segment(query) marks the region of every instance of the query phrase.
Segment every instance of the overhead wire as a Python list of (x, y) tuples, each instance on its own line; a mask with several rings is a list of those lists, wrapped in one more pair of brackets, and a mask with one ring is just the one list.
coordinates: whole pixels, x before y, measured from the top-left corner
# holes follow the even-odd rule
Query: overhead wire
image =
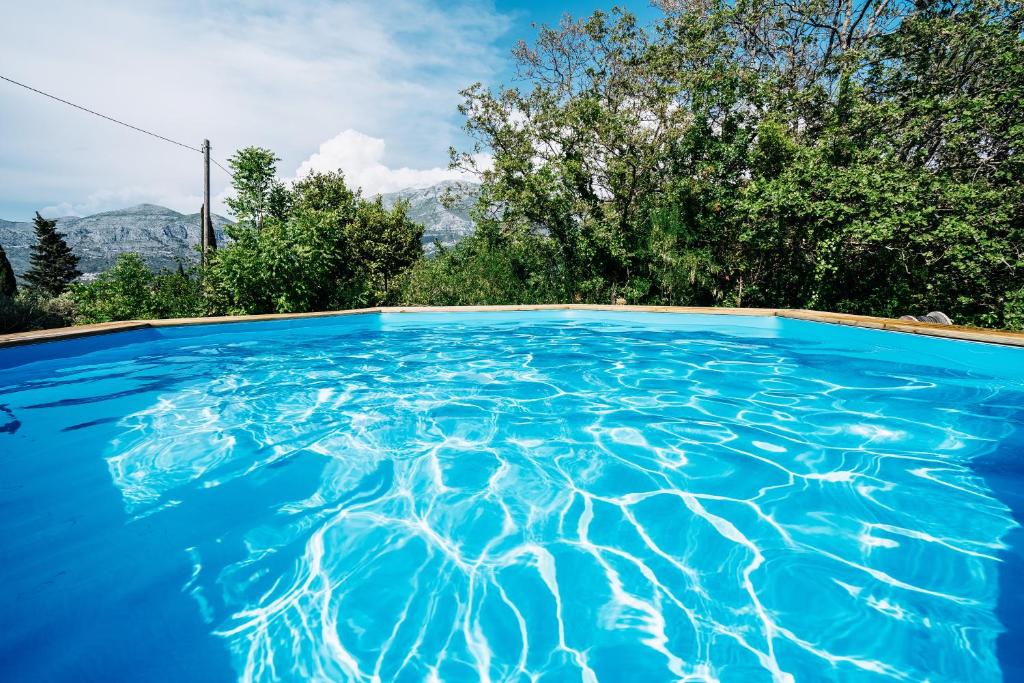
[[(0, 74), (0, 79), (48, 98), (136, 131), (195, 152), (202, 153), (201, 149), (168, 137), (93, 110), (39, 89)], [(215, 159), (211, 157), (211, 161), (223, 171), (234, 179), (234, 174)]]

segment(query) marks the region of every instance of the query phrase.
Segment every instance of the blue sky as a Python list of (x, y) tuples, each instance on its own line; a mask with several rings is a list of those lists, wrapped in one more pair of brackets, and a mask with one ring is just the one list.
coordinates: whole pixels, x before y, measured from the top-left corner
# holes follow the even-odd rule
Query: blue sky
[[(19, 3), (5, 9), (0, 32), (0, 73), (129, 122), (196, 146), (207, 136), (222, 161), (236, 148), (253, 143), (271, 148), (280, 155), (279, 175), (287, 180), (300, 169), (340, 167), (367, 192), (388, 191), (411, 185), (423, 185), (448, 177), (446, 148), (464, 143), (457, 113), (458, 89), (476, 81), (497, 85), (511, 76), (509, 51), (516, 40), (533, 36), (532, 22), (555, 23), (564, 12), (582, 15), (615, 3), (578, 1), (555, 3), (521, 0), (307, 0), (294, 2), (206, 0), (202, 3), (58, 0), (45, 3)], [(46, 215), (88, 214), (149, 201), (192, 213), (200, 204), (201, 163), (200, 155), (145, 137), (0, 81), (0, 218), (25, 221), (39, 208)], [(228, 177), (214, 172), (215, 210), (222, 210)], [(656, 15), (646, 0), (619, 3), (649, 19)]]

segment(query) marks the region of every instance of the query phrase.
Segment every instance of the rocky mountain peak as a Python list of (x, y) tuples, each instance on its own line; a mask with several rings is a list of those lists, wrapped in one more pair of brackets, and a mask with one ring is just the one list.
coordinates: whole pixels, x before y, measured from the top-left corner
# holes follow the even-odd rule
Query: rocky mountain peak
[[(80, 259), (79, 269), (88, 276), (101, 272), (114, 264), (118, 255), (125, 252), (139, 253), (149, 266), (155, 269), (176, 268), (179, 262), (186, 264), (198, 262), (198, 253), (195, 247), (199, 242), (199, 213), (187, 215), (156, 204), (141, 204), (132, 207), (104, 212), (84, 217), (63, 217), (57, 219), (57, 228)], [(16, 274), (20, 276), (28, 269), (30, 248), (36, 239), (32, 221), (0, 221), (0, 243), (7, 253)], [(226, 218), (214, 215), (213, 219), (218, 242), (224, 243), (223, 227), (230, 223)]]

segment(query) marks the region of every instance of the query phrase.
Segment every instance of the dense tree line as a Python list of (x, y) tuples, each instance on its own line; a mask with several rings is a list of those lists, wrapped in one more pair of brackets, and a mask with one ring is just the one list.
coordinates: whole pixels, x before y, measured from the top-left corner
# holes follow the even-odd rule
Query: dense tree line
[[(664, 19), (648, 30), (626, 12), (601, 13), (540, 30), (537, 40), (514, 51), (524, 87), (489, 90), (478, 84), (466, 90), (462, 110), (477, 147), (453, 156), (456, 164), (480, 171), (484, 180), (476, 237), (415, 268), (407, 292), (411, 302), (449, 304), (520, 301), (578, 301), (818, 308), (889, 316), (940, 308), (964, 323), (1024, 328), (1024, 175), (1021, 162), (1024, 143), (1024, 10), (1015, 2), (902, 2), (891, 0), (826, 0), (768, 1), (664, 0)], [(493, 168), (476, 168), (476, 152), (491, 152)]]
[[(461, 108), (473, 145), (452, 153), (452, 164), (478, 173), (482, 183), (474, 236), (429, 258), (420, 253), (421, 230), (400, 205), (390, 210), (347, 186), (341, 173), (315, 173), (290, 185), (277, 180), (275, 154), (263, 148), (244, 148), (231, 159), (235, 191), (228, 204), (236, 220), (228, 246), (206, 255), (204, 267), (153, 274), (129, 255), (96, 281), (63, 289), (75, 268), (56, 242), (39, 239), (57, 286), (25, 277), (30, 289), (66, 301), (79, 322), (145, 317), (303, 311), (402, 303), (436, 305), (563, 302), (800, 307), (890, 316), (941, 309), (961, 323), (1024, 329), (1024, 4), (994, 0), (911, 2), (898, 0), (661, 0), (662, 18), (650, 27), (619, 10), (540, 28), (536, 39), (514, 49), (520, 87), (468, 87)], [(478, 166), (483, 151), (491, 163)]]

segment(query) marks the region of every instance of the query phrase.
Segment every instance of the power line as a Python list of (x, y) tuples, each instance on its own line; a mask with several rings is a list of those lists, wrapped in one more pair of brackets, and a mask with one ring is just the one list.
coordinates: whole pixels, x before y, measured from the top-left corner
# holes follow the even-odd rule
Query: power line
[(218, 167), (227, 174), (234, 180), (234, 174), (230, 170), (226, 168), (219, 162), (215, 159), (211, 157), (211, 161)]
[(216, 244), (210, 217), (211, 213), (210, 190), (210, 161), (234, 179), (234, 175), (218, 161), (210, 156), (210, 145), (208, 140), (204, 140), (202, 149), (196, 148), (181, 142), (125, 122), (98, 112), (43, 91), (0, 74), (0, 79), (30, 91), (117, 124), (192, 151), (201, 153), (204, 158), (204, 198), (202, 214), (202, 220), (201, 239), (204, 264), (208, 249), (216, 249)]
[[(118, 124), (159, 139), (202, 154), (202, 150), (178, 141), (141, 128), (87, 108), (38, 89), (0, 74), (0, 79), (62, 103)], [(230, 177), (234, 180), (234, 174), (214, 158), (210, 160)]]
[[(0, 79), (62, 103), (134, 130), (174, 144), (192, 151), (202, 153), (202, 150), (173, 139), (169, 138), (100, 113), (25, 84), (0, 74)], [(212, 162), (233, 179), (235, 175), (228, 169), (215, 159), (211, 158)]]
[(144, 129), (87, 108), (17, 81), (0, 74), (0, 79), (4, 80), (13, 84), (75, 108), (86, 112), (134, 130), (193, 151), (201, 153), (201, 150), (186, 144)]

